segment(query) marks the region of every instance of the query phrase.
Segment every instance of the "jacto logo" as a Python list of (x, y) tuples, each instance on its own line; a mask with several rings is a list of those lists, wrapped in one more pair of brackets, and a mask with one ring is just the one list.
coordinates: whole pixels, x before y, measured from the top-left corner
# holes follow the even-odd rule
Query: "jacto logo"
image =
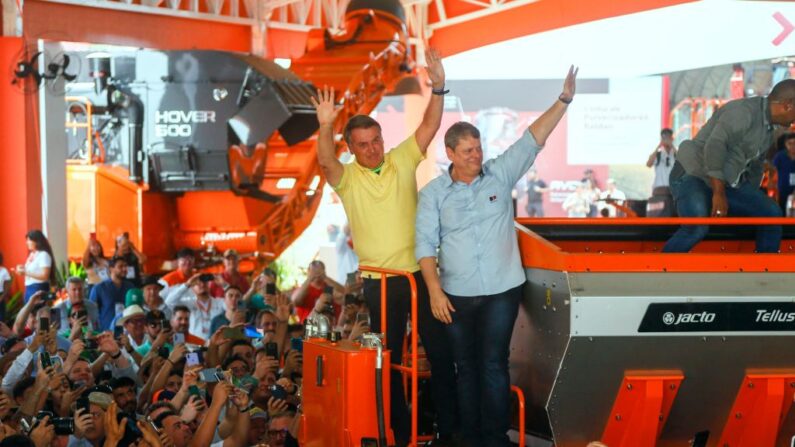
[(697, 323), (712, 323), (716, 317), (715, 313), (708, 312), (695, 313), (680, 313), (677, 315), (671, 312), (666, 312), (662, 318), (664, 324), (669, 325), (675, 325)]

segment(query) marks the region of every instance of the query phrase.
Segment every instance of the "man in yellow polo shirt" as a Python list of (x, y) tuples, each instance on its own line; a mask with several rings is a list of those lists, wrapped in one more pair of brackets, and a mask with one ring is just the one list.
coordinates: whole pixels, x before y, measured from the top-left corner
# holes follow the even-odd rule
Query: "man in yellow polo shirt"
[[(431, 365), (432, 372), (431, 391), (436, 413), (436, 437), (429, 445), (438, 446), (450, 445), (455, 431), (456, 405), (455, 378), (452, 355), (444, 326), (431, 313), (427, 289), (414, 254), (417, 197), (416, 170), (441, 124), (445, 77), (441, 58), (433, 49), (426, 52), (428, 75), (432, 83), (432, 94), (421, 123), (413, 134), (386, 154), (380, 124), (368, 116), (358, 115), (351, 118), (346, 125), (343, 136), (350, 150), (355, 156), (355, 162), (344, 165), (337, 159), (334, 146), (333, 124), (340, 109), (334, 103), (334, 91), (327, 88), (318, 92), (318, 99), (314, 101), (320, 126), (318, 140), (318, 160), (328, 182), (340, 196), (349, 220), (354, 247), (362, 265), (400, 270), (412, 272), (417, 285), (419, 334)], [(410, 285), (405, 277), (388, 278), (387, 341), (393, 363), (400, 363), (407, 318), (410, 310)], [(393, 373), (391, 381), (391, 423), (397, 446), (406, 446), (410, 435), (410, 418), (404, 397), (402, 382), (399, 373)], [(372, 330), (380, 332), (380, 279), (364, 278), (364, 292), (370, 312)]]

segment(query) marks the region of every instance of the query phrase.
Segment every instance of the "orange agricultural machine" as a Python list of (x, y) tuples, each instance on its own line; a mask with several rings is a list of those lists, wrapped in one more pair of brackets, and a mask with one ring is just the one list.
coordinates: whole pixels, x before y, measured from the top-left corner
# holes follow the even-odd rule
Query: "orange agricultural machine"
[(412, 75), (413, 65), (400, 2), (350, 2), (342, 36), (319, 28), (310, 33), (305, 54), (292, 62), (291, 72), (272, 62), (251, 56), (215, 51), (167, 51), (129, 50), (110, 53), (70, 53), (86, 67), (67, 87), (67, 130), (70, 140), (67, 179), (68, 250), (70, 258), (80, 257), (92, 232), (107, 247), (113, 246), (115, 236), (128, 231), (131, 241), (149, 256), (147, 270), (158, 272), (178, 247), (189, 247), (213, 254), (232, 247), (261, 261), (273, 260), (309, 225), (317, 208), (324, 182), (315, 155), (316, 120), (310, 98), (317, 86), (334, 86), (344, 107), (337, 123), (338, 132), (351, 115), (370, 113), (385, 94)]

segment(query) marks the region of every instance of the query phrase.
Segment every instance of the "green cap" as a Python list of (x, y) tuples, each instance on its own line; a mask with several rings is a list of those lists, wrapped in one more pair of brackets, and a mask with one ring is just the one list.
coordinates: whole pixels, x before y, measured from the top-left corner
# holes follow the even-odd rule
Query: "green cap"
[(134, 288), (127, 291), (125, 298), (125, 308), (133, 305), (143, 306), (144, 302), (143, 294), (142, 289)]

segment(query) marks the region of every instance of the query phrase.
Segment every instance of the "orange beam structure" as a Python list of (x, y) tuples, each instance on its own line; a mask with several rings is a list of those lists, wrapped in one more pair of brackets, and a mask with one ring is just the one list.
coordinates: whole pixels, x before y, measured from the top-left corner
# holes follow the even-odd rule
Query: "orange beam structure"
[(792, 406), (795, 383), (795, 371), (782, 373), (760, 374), (746, 374), (726, 422), (719, 441), (716, 445), (724, 447), (775, 447), (782, 421)]
[[(566, 0), (506, 1), (499, 12), (489, 14), (478, 3), (459, 0), (443, 0), (444, 16), (450, 25), (440, 26), (440, 10), (434, 1), (429, 4), (429, 24), (434, 30), (430, 43), (446, 55), (456, 54), (471, 49), (511, 39), (588, 22), (691, 2), (694, 0), (620, 0), (585, 2), (578, 0)], [(488, 30), (488, 32), (472, 32), (476, 30)]]
[(681, 372), (657, 372), (650, 371), (626, 374), (620, 388), (607, 422), (601, 441), (611, 447), (654, 447), (665, 423), (684, 376)]

